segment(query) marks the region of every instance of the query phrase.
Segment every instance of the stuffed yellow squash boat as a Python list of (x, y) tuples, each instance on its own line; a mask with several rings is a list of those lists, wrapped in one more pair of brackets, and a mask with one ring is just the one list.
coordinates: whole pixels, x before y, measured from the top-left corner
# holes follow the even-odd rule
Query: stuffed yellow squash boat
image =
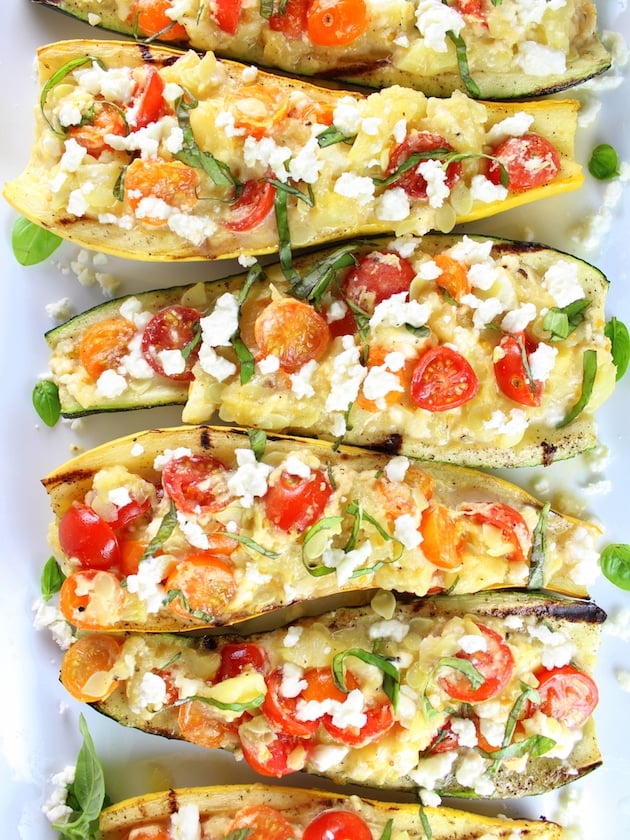
[(596, 442), (594, 413), (614, 389), (616, 371), (605, 329), (606, 279), (597, 269), (579, 259), (539, 245), (478, 237), (430, 235), (352, 242), (295, 260), (293, 281), (288, 281), (279, 265), (251, 268), (249, 274), (203, 284), (141, 293), (102, 304), (50, 331), (46, 337), (51, 349), (50, 374), (66, 416), (184, 402), (183, 421), (202, 424), (217, 416), (229, 423), (398, 451), (414, 457), (489, 467), (545, 463), (591, 448)]
[(327, 840), (331, 838), (352, 837), (356, 840), (400, 840), (424, 836), (437, 840), (544, 840), (559, 840), (562, 828), (551, 822), (489, 817), (444, 807), (419, 807), (411, 803), (382, 802), (364, 798), (304, 789), (256, 785), (181, 789), (135, 797), (110, 806), (101, 813), (99, 826), (103, 840), (139, 840), (144, 837), (154, 840), (168, 840), (181, 825), (190, 826), (200, 840), (251, 836), (257, 840), (264, 837), (276, 840)]
[(381, 588), (422, 595), (433, 592), (466, 593), (509, 587), (546, 588), (582, 597), (597, 570), (596, 527), (555, 513), (514, 485), (477, 471), (445, 465), (433, 465), (320, 442), (286, 437), (250, 438), (245, 432), (221, 427), (184, 428), (145, 432), (119, 439), (74, 458), (44, 479), (56, 518), (50, 533), (51, 545), (66, 577), (59, 594), (62, 613), (72, 625), (84, 629), (182, 630), (233, 624), (260, 614), (341, 593), (352, 594)]
[(347, 608), (294, 622), (282, 628), (248, 636), (186, 636), (166, 634), (87, 634), (74, 643), (64, 655), (60, 679), (73, 696), (127, 726), (212, 748), (228, 749), (262, 776), (280, 777), (304, 770), (333, 780), (384, 789), (428, 789), (446, 795), (500, 798), (543, 793), (586, 774), (601, 762), (592, 717), (599, 696), (592, 675), (604, 613), (591, 602), (555, 599), (527, 593), (485, 593), (475, 596), (447, 596), (397, 604), (392, 594), (378, 595), (369, 607)]
[(223, 0), (213, 3), (190, 0), (36, 0), (88, 22), (142, 40), (161, 41), (300, 74), (326, 76), (373, 87), (401, 84), (435, 96), (450, 95), (456, 88), (487, 99), (525, 98), (565, 89), (609, 68), (610, 58), (596, 34), (596, 5), (584, 0), (564, 0), (554, 3), (533, 3), (529, 0), (450, 0), (449, 4), (438, 0), (379, 2), (375, 0), (290, 0), (282, 3)]
[(396, 86), (365, 96), (275, 76), (249, 66), (157, 47), (114, 42), (68, 41), (42, 47), (38, 52), (40, 94), (32, 156), (24, 172), (5, 186), (4, 196), (24, 216), (63, 237), (87, 247), (133, 259), (156, 260), (212, 259), (279, 251), (285, 272), (291, 273), (291, 250), (349, 236), (389, 232), (422, 234), (432, 229), (448, 231), (457, 223), (482, 218), (524, 203), (578, 188), (584, 179), (573, 152), (578, 102), (571, 100), (547, 100), (517, 105), (483, 103), (456, 91), (449, 99), (427, 99), (422, 93)]

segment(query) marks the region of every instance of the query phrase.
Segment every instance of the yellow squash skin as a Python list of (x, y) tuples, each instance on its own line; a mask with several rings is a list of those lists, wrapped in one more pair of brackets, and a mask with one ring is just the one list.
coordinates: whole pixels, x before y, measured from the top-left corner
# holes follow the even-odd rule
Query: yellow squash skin
[[(533, 566), (538, 568), (536, 586), (580, 597), (587, 594), (582, 563), (585, 555), (596, 561), (597, 528), (554, 512), (543, 513), (543, 505), (516, 486), (481, 472), (442, 464), (420, 463), (344, 446), (334, 449), (329, 443), (270, 435), (257, 465), (268, 474), (252, 500), (233, 495), (230, 504), (213, 514), (182, 512), (184, 519), (159, 547), (161, 556), (143, 560), (146, 569), (163, 561), (164, 567), (155, 578), (152, 593), (166, 600), (149, 607), (149, 597), (141, 595), (146, 575), (141, 569), (120, 588), (105, 572), (95, 585), (89, 604), (67, 620), (83, 629), (179, 631), (229, 625), (279, 610), (317, 608), (321, 600), (334, 595), (365, 600), (375, 588), (423, 595), (438, 589), (456, 594), (527, 586)], [(56, 519), (50, 530), (50, 543), (67, 576), (80, 571), (77, 560), (63, 554), (58, 537), (58, 523), (74, 503), (87, 504), (110, 521), (118, 514), (111, 500), (126, 487), (132, 500), (151, 499), (151, 507), (139, 525), (117, 532), (121, 547), (129, 538), (147, 544), (169, 512), (169, 499), (155, 494), (162, 482), (161, 462), (171, 453), (216, 459), (225, 466), (228, 486), (237, 487), (239, 474), (246, 470), (248, 486), (255, 482), (249, 438), (243, 431), (221, 427), (180, 428), (150, 431), (121, 438), (76, 457), (43, 479)], [(211, 537), (218, 532), (252, 540), (258, 549), (244, 544), (233, 546), (229, 558), (222, 554), (234, 574), (236, 588), (195, 614), (180, 608), (180, 600), (168, 601), (174, 565), (186, 568), (188, 555), (203, 547), (196, 532), (200, 528)], [(316, 520), (300, 531), (270, 521), (265, 498), (297, 460), (313, 479), (325, 476), (334, 489)], [(440, 522), (438, 538), (444, 543), (444, 560), (422, 542), (417, 528), (431, 539), (427, 517), (443, 506), (450, 512), (446, 521)], [(502, 531), (492, 510), (507, 505), (519, 519), (506, 527), (521, 528), (517, 547), (509, 534)], [(334, 567), (325, 570), (328, 543), (341, 551)], [(541, 556), (534, 534), (542, 527), (547, 547)], [(458, 545), (454, 566), (447, 548)], [(349, 511), (354, 504), (371, 522)], [(489, 518), (478, 518), (473, 511), (489, 511)], [(352, 550), (349, 545), (353, 527), (357, 527)], [(521, 558), (513, 554), (520, 545)]]
[[(105, 809), (100, 816), (100, 829), (104, 840), (127, 840), (129, 831), (135, 827), (155, 823), (168, 824), (172, 814), (178, 813), (182, 808), (198, 810), (201, 825), (225, 833), (235, 816), (245, 809), (264, 807), (273, 808), (299, 830), (321, 813), (332, 810), (348, 811), (364, 819), (376, 839), (380, 837), (391, 820), (391, 840), (407, 840), (422, 835), (418, 804), (381, 801), (357, 796), (288, 787), (281, 788), (256, 784), (246, 786), (232, 785), (198, 788), (186, 788), (148, 794), (119, 802)], [(470, 813), (447, 807), (424, 807), (424, 814), (430, 827), (433, 840), (536, 840), (560, 840), (562, 830), (557, 824), (545, 821), (510, 819)]]
[[(249, 636), (176, 636), (164, 634), (134, 634), (105, 638), (120, 645), (108, 669), (64, 685), (83, 701), (87, 690), (97, 710), (124, 725), (167, 737), (191, 741), (201, 747), (225, 749), (246, 760), (260, 775), (285, 776), (303, 770), (341, 784), (356, 784), (379, 790), (434, 790), (441, 795), (498, 799), (542, 794), (588, 773), (601, 763), (592, 714), (569, 725), (565, 719), (552, 717), (528, 705), (521, 725), (508, 734), (508, 721), (526, 686), (537, 687), (542, 673), (563, 661), (587, 676), (593, 674), (604, 613), (592, 603), (514, 592), (420, 599), (406, 603), (376, 595), (370, 607), (342, 608)], [(503, 681), (483, 698), (467, 692), (464, 699), (451, 696), (447, 683), (453, 663), (461, 663), (462, 649), (491, 634), (494, 641), (488, 649)], [(350, 693), (335, 701), (343, 707), (326, 705), (329, 688), (312, 703), (308, 693), (314, 668), (320, 676), (342, 667)], [(264, 652), (264, 662), (222, 679), (218, 674), (234, 648), (245, 643)], [(375, 651), (398, 672), (399, 698), (394, 702), (379, 664), (361, 657)], [(491, 745), (510, 744), (508, 754), (492, 759), (475, 734), (476, 725)], [(459, 733), (457, 741), (436, 752), (432, 746), (449, 726)], [(81, 659), (101, 637), (91, 634), (78, 641)], [(348, 708), (374, 710), (372, 717), (360, 722)], [(72, 672), (73, 646), (62, 663), (62, 675)], [(299, 721), (315, 722), (298, 736), (292, 731)], [(358, 727), (368, 727), (369, 736), (358, 738)], [(283, 713), (277, 712), (282, 703), (290, 705)], [(519, 741), (525, 754), (516, 757)], [(356, 733), (344, 739), (343, 729)], [(532, 748), (539, 742), (542, 755)]]
[[(183, 7), (173, 8), (169, 17), (178, 27), (163, 30), (157, 40), (202, 51), (212, 50), (221, 56), (300, 74), (340, 79), (355, 84), (377, 87), (399, 84), (418, 89), (431, 96), (448, 96), (455, 90), (467, 89), (458, 70), (455, 46), (446, 36), (433, 45), (416, 24), (417, 5), (403, 0), (384, 3), (367, 0), (367, 25), (362, 35), (341, 46), (316, 44), (305, 31), (291, 38), (272, 28), (256, 3), (245, 3), (240, 10), (235, 33), (225, 32), (217, 23), (210, 4), (192, 0)], [(524, 98), (562, 90), (608, 69), (611, 61), (596, 32), (596, 6), (587, 0), (570, 0), (558, 8), (529, 13), (526, 1), (504, 0), (499, 4), (485, 3), (482, 16), (450, 12), (466, 47), (469, 70), (482, 99)], [(45, 4), (98, 26), (138, 38), (155, 36), (152, 31), (145, 31), (136, 23), (134, 5), (130, 0), (41, 0)], [(525, 69), (520, 55), (533, 45), (541, 50), (535, 72)], [(554, 63), (544, 67), (551, 57)]]
[[(427, 99), (422, 93), (396, 85), (368, 96), (324, 88), (274, 75), (241, 64), (157, 47), (114, 42), (68, 41), (42, 47), (37, 54), (43, 109), (37, 112), (32, 156), (23, 173), (5, 186), (4, 196), (23, 216), (79, 245), (135, 260), (198, 260), (277, 252), (281, 241), (274, 211), (249, 230), (232, 229), (234, 186), (217, 185), (214, 178), (187, 162), (173, 168), (173, 155), (179, 154), (182, 140), (173, 107), (185, 89), (189, 108), (181, 118), (189, 121), (197, 150), (215, 156), (240, 182), (259, 181), (271, 176), (302, 193), (302, 198), (279, 187), (276, 194), (286, 199), (289, 236), (293, 248), (312, 246), (347, 237), (391, 232), (422, 234), (430, 230), (450, 231), (455, 224), (487, 217), (522, 204), (579, 188), (584, 178), (573, 152), (578, 104), (575, 100), (543, 100), (525, 104), (493, 103), (472, 100), (457, 90), (449, 99)], [(148, 127), (153, 140), (148, 144), (143, 129), (113, 140), (116, 150), (81, 157), (83, 147), (66, 134), (93, 104), (93, 75), (79, 85), (76, 74), (89, 70), (86, 55), (128, 79), (128, 74), (150, 61), (167, 84), (170, 112)], [(554, 178), (541, 186), (506, 193), (493, 185), (480, 196), (471, 180), (485, 172), (485, 158), (496, 146), (488, 132), (514, 115), (527, 120), (528, 130), (550, 140), (560, 156), (560, 169)], [(433, 160), (434, 198), (409, 198), (401, 188), (373, 184), (386, 175), (392, 149), (415, 129), (437, 135), (461, 155), (462, 177), (443, 192), (443, 171)], [(131, 190), (126, 187), (133, 171), (146, 166), (137, 161), (138, 148), (154, 168), (157, 160), (166, 162), (172, 177), (198, 180), (197, 187), (174, 191), (154, 175), (141, 174)], [(332, 114), (345, 135), (357, 134), (351, 143), (339, 142), (321, 148), (317, 140)], [(115, 85), (105, 96), (129, 99), (131, 90)], [(67, 63), (76, 60), (87, 62), (70, 73)]]

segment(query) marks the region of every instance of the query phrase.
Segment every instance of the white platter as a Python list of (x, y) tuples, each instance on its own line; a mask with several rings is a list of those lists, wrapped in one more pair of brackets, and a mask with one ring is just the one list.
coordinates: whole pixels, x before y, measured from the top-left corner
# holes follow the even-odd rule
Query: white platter
[[(39, 479), (77, 451), (146, 427), (179, 423), (179, 410), (167, 409), (91, 418), (74, 429), (64, 422), (51, 430), (40, 423), (31, 406), (31, 390), (48, 363), (43, 333), (54, 324), (44, 306), (68, 296), (76, 312), (104, 300), (100, 286), (82, 286), (70, 266), (79, 251), (65, 244), (47, 263), (26, 269), (16, 264), (9, 243), (14, 212), (0, 202), (0, 355), (4, 388), (0, 418), (0, 524), (1, 542), (0, 629), (2, 638), (0, 708), (0, 823), (3, 837), (24, 840), (46, 840), (55, 836), (40, 808), (50, 791), (50, 776), (75, 760), (80, 743), (77, 720), (83, 710), (103, 763), (112, 800), (168, 786), (251, 781), (255, 775), (228, 756), (126, 730), (72, 701), (58, 682), (59, 650), (47, 632), (33, 629), (33, 605), (39, 595), (39, 574), (48, 554), (46, 534), (50, 510)], [(630, 699), (615, 677), (619, 669), (630, 669), (630, 642), (605, 631), (597, 675), (602, 697), (596, 713), (604, 766), (563, 793), (511, 802), (467, 806), (508, 815), (555, 818), (562, 800), (575, 800), (570, 818), (582, 831), (566, 838), (630, 838), (630, 728), (626, 723)], [(610, 186), (588, 178), (582, 191), (474, 225), (474, 231), (537, 240), (573, 253), (595, 263), (611, 279), (607, 313), (630, 322), (630, 198), (621, 178)], [(33, 61), (36, 47), (46, 42), (90, 35), (88, 27), (23, 0), (4, 0), (0, 41), (1, 183), (17, 175), (26, 162), (32, 135), (32, 113), (36, 97)], [(600, 439), (612, 456), (602, 475), (595, 474), (584, 457), (563, 465), (511, 473), (509, 477), (531, 489), (533, 483), (545, 478), (551, 496), (572, 512), (577, 504), (605, 526), (605, 542), (630, 542), (628, 491), (630, 487), (630, 373), (598, 416)], [(578, 154), (583, 164), (596, 143), (613, 143), (624, 161), (630, 161), (630, 88), (621, 66), (608, 78), (575, 93), (589, 102), (595, 93), (602, 107), (595, 121), (579, 130)], [(224, 262), (210, 268), (198, 265), (145, 265), (109, 259), (104, 270), (121, 280), (120, 293), (223, 275), (238, 270), (236, 263)], [(599, 29), (621, 33), (630, 41), (630, 15), (625, 0), (601, 0)], [(630, 594), (616, 589), (603, 578), (593, 588), (594, 599), (612, 616), (630, 608)], [(571, 231), (608, 202), (606, 224), (592, 243), (576, 240)], [(299, 785), (314, 781), (300, 776)]]

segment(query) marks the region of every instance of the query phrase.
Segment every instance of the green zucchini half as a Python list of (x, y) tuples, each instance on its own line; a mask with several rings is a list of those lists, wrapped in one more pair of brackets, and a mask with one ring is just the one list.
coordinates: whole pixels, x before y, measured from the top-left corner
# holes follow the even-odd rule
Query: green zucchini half
[[(284, 776), (302, 770), (342, 783), (392, 790), (433, 789), (446, 796), (497, 798), (541, 794), (585, 775), (602, 763), (591, 713), (598, 695), (591, 676), (605, 613), (591, 602), (564, 600), (524, 593), (486, 593), (477, 596), (439, 597), (404, 604), (379, 596), (370, 607), (344, 608), (248, 637), (222, 636), (186, 637), (165, 635), (85, 636), (69, 649), (62, 664), (62, 682), (77, 698), (93, 701), (94, 708), (118, 722), (151, 733), (232, 751), (263, 775)], [(535, 690), (560, 668), (588, 689), (589, 703), (570, 718), (546, 705), (543, 695)], [(119, 643), (109, 660), (111, 667), (95, 676), (75, 670), (72, 661), (89, 661), (89, 651), (104, 642), (110, 648)], [(462, 670), (472, 664), (477, 673), (475, 687)], [(481, 749), (476, 731), (486, 739)]]
[[(201, 260), (280, 252), (286, 265), (290, 263), (291, 251), (353, 236), (393, 232), (423, 234), (430, 230), (449, 231), (458, 223), (481, 219), (536, 200), (579, 188), (584, 177), (573, 152), (579, 102), (552, 99), (516, 104), (475, 101), (456, 90), (449, 99), (426, 98), (423, 93), (396, 85), (370, 94), (325, 88), (206, 55), (129, 42), (79, 40), (46, 45), (37, 54), (40, 90), (31, 157), (24, 171), (4, 187), (4, 196), (24, 217), (82, 246), (135, 260)], [(534, 178), (530, 170), (511, 180), (492, 158), (509, 138), (514, 138), (522, 155), (537, 162)], [(412, 188), (406, 185), (415, 153), (426, 171)]]
[[(278, 264), (223, 280), (140, 293), (99, 305), (48, 332), (51, 377), (58, 387), (63, 415), (73, 417), (94, 412), (184, 403), (183, 422), (204, 424), (218, 416), (225, 422), (400, 452), (413, 457), (487, 467), (551, 463), (595, 446), (594, 413), (614, 389), (615, 369), (604, 330), (607, 281), (600, 271), (582, 260), (540, 245), (477, 236), (429, 235), (422, 238), (380, 239), (353, 242), (298, 258), (294, 263), (295, 276), (289, 282)], [(137, 347), (149, 332), (146, 323), (155, 314), (157, 323), (173, 304), (194, 309), (204, 317), (188, 335), (194, 337), (187, 364), (193, 380), (189, 383), (150, 372), (135, 376), (138, 358), (148, 368), (139, 351), (121, 346), (101, 381), (82, 364), (83, 346), (103, 322), (115, 321), (131, 331), (130, 344)], [(259, 317), (296, 298), (310, 305), (298, 309), (327, 336), (316, 359), (306, 355), (290, 370), (266, 368), (254, 334)], [(429, 353), (441, 355), (444, 344), (456, 349), (464, 365), (470, 365), (478, 388), (468, 400), (449, 408), (450, 391), (442, 405), (414, 396), (414, 380)], [(554, 359), (537, 399), (505, 391), (494, 363), (505, 341), (513, 350), (520, 345), (506, 330), (514, 330), (530, 360), (532, 346)], [(357, 265), (369, 264), (373, 254), (382, 266), (408, 271), (409, 303), (387, 295), (374, 312), (374, 282), (361, 311), (347, 287)], [(585, 358), (595, 362), (596, 372), (582, 411), (563, 423), (582, 395)], [(234, 334), (217, 342), (215, 322), (229, 303)], [(461, 273), (468, 292), (448, 290), (448, 265)], [(301, 344), (300, 328), (286, 327), (285, 352)], [(568, 283), (570, 307), (580, 309), (570, 325), (564, 301)], [(396, 374), (387, 367), (387, 358), (404, 360)], [(550, 319), (554, 311), (567, 328), (561, 334)], [(368, 384), (375, 382), (377, 396), (368, 396)], [(527, 374), (516, 349), (522, 380)], [(527, 324), (514, 324), (528, 310)], [(495, 307), (484, 316), (483, 307)]]
[[(319, 76), (371, 87), (382, 87), (397, 84), (415, 88), (430, 96), (448, 96), (457, 88), (485, 98), (502, 100), (547, 95), (568, 88), (608, 69), (611, 61), (596, 32), (596, 6), (587, 0), (575, 0), (540, 16), (523, 27), (521, 36), (511, 19), (525, 3), (511, 0), (485, 5), (480, 13), (458, 14), (452, 9), (456, 25), (462, 24), (459, 61), (455, 41), (444, 36), (434, 49), (416, 26), (413, 3), (368, 4), (368, 22), (363, 34), (342, 46), (315, 44), (306, 31), (290, 38), (283, 34), (277, 14), (273, 28), (256, 5), (241, 10), (233, 32), (226, 32), (218, 23), (209, 4), (194, 0), (183, 13), (175, 14), (156, 35), (158, 40), (203, 51), (211, 50), (224, 57), (308, 76)], [(156, 32), (143, 27), (132, 2), (123, 4), (116, 0), (34, 0), (102, 28), (144, 40), (154, 41)], [(528, 50), (539, 49), (538, 67), (532, 72), (518, 62), (525, 40)], [(468, 67), (463, 63), (462, 44)]]
[[(419, 806), (411, 803), (386, 802), (335, 793), (286, 787), (255, 785), (224, 785), (211, 787), (178, 789), (135, 797), (112, 805), (101, 813), (99, 826), (104, 840), (126, 840), (129, 831), (136, 826), (167, 825), (172, 816), (184, 809), (194, 814), (198, 811), (201, 822), (222, 831), (221, 836), (229, 836), (233, 826), (247, 828), (249, 817), (266, 815), (279, 820), (278, 825), (286, 828), (284, 820), (299, 831), (321, 814), (331, 812), (348, 812), (359, 817), (368, 825), (372, 838), (382, 838), (388, 824), (393, 840), (419, 836), (422, 828)], [(562, 830), (557, 824), (543, 820), (517, 820), (469, 813), (446, 807), (424, 807), (423, 812), (433, 840), (526, 840), (559, 840)]]

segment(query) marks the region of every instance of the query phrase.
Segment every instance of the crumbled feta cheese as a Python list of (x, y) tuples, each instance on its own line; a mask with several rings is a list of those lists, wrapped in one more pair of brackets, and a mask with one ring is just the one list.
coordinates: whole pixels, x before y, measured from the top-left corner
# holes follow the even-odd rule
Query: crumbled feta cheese
[(229, 490), (240, 498), (241, 505), (245, 508), (252, 507), (255, 497), (264, 496), (268, 489), (267, 478), (273, 469), (270, 465), (257, 461), (254, 452), (250, 449), (239, 449), (234, 450), (238, 466), (235, 472), (229, 476), (227, 483)]
[(66, 824), (74, 810), (66, 804), (68, 792), (68, 787), (73, 784), (75, 778), (76, 766), (72, 765), (68, 765), (61, 771), (53, 775), (50, 780), (53, 786), (53, 789), (42, 807), (42, 811), (51, 824), (55, 823)]
[(47, 603), (40, 599), (35, 602), (34, 607), (35, 615), (33, 625), (36, 630), (48, 629), (50, 631), (54, 641), (63, 650), (67, 650), (71, 645), (75, 639), (72, 626), (67, 622), (58, 607), (52, 604)]
[(375, 307), (374, 312), (369, 321), (369, 325), (373, 329), (379, 325), (400, 327), (405, 324), (415, 327), (425, 326), (430, 316), (430, 308), (428, 304), (420, 304), (417, 300), (406, 301), (408, 292), (400, 292), (389, 297), (381, 302)]
[(315, 391), (311, 383), (311, 379), (317, 368), (318, 364), (316, 360), (310, 360), (297, 371), (290, 374), (291, 388), (292, 393), (299, 399), (309, 397), (314, 395)]
[(187, 803), (179, 807), (178, 811), (171, 815), (170, 826), (170, 837), (174, 840), (201, 840), (201, 828), (199, 811), (198, 806), (194, 803)]
[(291, 698), (295, 698), (308, 686), (307, 682), (303, 678), (303, 670), (299, 665), (289, 662), (285, 662), (282, 667), (282, 678), (278, 692), (281, 697)]
[(501, 322), (501, 329), (510, 333), (519, 333), (524, 331), (528, 324), (536, 318), (537, 312), (536, 307), (532, 302), (527, 302), (522, 304), (517, 308), (506, 313)]
[(551, 266), (545, 273), (542, 280), (542, 284), (550, 293), (558, 307), (563, 307), (575, 301), (584, 297), (584, 291), (579, 281), (577, 264), (560, 259)]
[(471, 719), (453, 717), (450, 722), (451, 730), (456, 735), (459, 746), (473, 748), (477, 745), (478, 741), (476, 728), (474, 723)]
[(488, 143), (495, 145), (510, 137), (519, 137), (526, 133), (529, 129), (534, 120), (533, 115), (524, 111), (520, 111), (515, 114), (502, 120), (491, 127), (487, 134), (487, 139)]
[(459, 644), (461, 648), (465, 653), (472, 654), (479, 652), (483, 652), (487, 651), (487, 642), (485, 637), (481, 634), (469, 634), (462, 636), (459, 640)]
[(128, 575), (126, 579), (128, 592), (135, 594), (144, 602), (148, 613), (156, 613), (160, 610), (166, 594), (161, 582), (165, 577), (171, 560), (165, 555), (146, 558), (140, 563), (136, 574)]
[(199, 352), (198, 361), (200, 366), (203, 371), (212, 376), (220, 383), (237, 372), (236, 364), (218, 355), (213, 348), (202, 342)]
[(274, 373), (280, 369), (280, 362), (279, 357), (273, 354), (270, 354), (257, 362), (257, 366), (260, 373), (264, 375)]
[(209, 547), (209, 539), (202, 526), (196, 521), (187, 519), (181, 511), (177, 511), (177, 519), (178, 525), (183, 534), (190, 545), (201, 550), (207, 550)]
[(290, 648), (295, 646), (298, 642), (301, 636), (303, 631), (302, 627), (297, 625), (293, 625), (288, 628), (284, 638), (283, 643), (284, 647)]
[(549, 669), (563, 666), (569, 664), (574, 654), (574, 648), (572, 644), (562, 632), (551, 630), (543, 624), (535, 624), (528, 627), (528, 633), (530, 637), (542, 642), (543, 648), (541, 659), (543, 666)]
[(186, 361), (180, 349), (165, 349), (157, 352), (157, 356), (164, 372), (168, 376), (177, 375), (183, 373), (186, 367)]
[(403, 455), (399, 455), (391, 458), (388, 462), (384, 469), (385, 474), (388, 479), (393, 482), (402, 482), (404, 479), (410, 464), (409, 458)]
[(394, 538), (400, 542), (406, 550), (411, 550), (417, 548), (423, 540), (422, 534), (418, 529), (419, 524), (416, 517), (411, 514), (403, 514), (394, 519), (394, 530), (393, 534)]
[(374, 198), (375, 186), (373, 180), (367, 176), (360, 176), (350, 172), (343, 172), (336, 181), (333, 188), (334, 192), (345, 197), (351, 198), (356, 200), (358, 204), (365, 205), (369, 203)]
[(99, 396), (112, 399), (117, 397), (124, 393), (127, 387), (127, 382), (125, 377), (110, 369), (102, 372), (96, 383), (96, 389)]
[(558, 351), (556, 348), (541, 341), (538, 346), (528, 357), (531, 375), (533, 380), (545, 383), (548, 379), (553, 369)]
[(403, 188), (398, 187), (387, 190), (377, 197), (374, 211), (377, 218), (383, 221), (401, 221), (407, 218), (410, 214), (410, 202), (409, 197)]
[(152, 712), (156, 712), (160, 710), (166, 702), (167, 696), (167, 689), (166, 684), (163, 678), (150, 670), (143, 674), (137, 689), (129, 699), (131, 711), (137, 714), (142, 714), (147, 711)]
[(369, 629), (369, 637), (371, 640), (382, 639), (390, 639), (398, 643), (402, 642), (407, 635), (410, 629), (408, 625), (396, 619), (391, 619), (372, 623)]
[(52, 319), (58, 322), (61, 322), (67, 320), (75, 314), (75, 310), (68, 297), (64, 297), (55, 302), (53, 302), (46, 304), (45, 309), (47, 315)]
[(337, 129), (347, 136), (354, 136), (358, 131), (361, 123), (362, 115), (357, 100), (350, 96), (344, 96), (338, 103), (333, 112), (333, 123)]
[(279, 180), (284, 183), (288, 181), (289, 173), (285, 166), (286, 162), (292, 157), (292, 150), (287, 146), (280, 146), (272, 138), (267, 136), (257, 139), (250, 135), (245, 139), (243, 150), (243, 159), (246, 166), (254, 168), (258, 162), (263, 166), (265, 170), (270, 169)]
[(495, 789), (494, 782), (486, 774), (486, 769), (490, 763), (480, 755), (474, 752), (469, 752), (460, 758), (455, 769), (455, 779), (463, 786), (471, 789), (480, 796), (491, 796)]
[(316, 182), (324, 162), (318, 155), (319, 145), (315, 137), (309, 139), (291, 159), (289, 165), (289, 173), (294, 180), (312, 184)]
[(145, 449), (143, 445), (135, 441), (130, 450), (130, 454), (134, 457), (138, 457), (144, 454)]
[(495, 184), (483, 174), (478, 174), (473, 176), (470, 186), (470, 193), (473, 200), (485, 203), (491, 203), (505, 200), (508, 194), (508, 188), (500, 184)]
[(311, 467), (303, 461), (299, 456), (291, 454), (282, 462), (282, 470), (290, 475), (294, 475), (301, 478), (309, 478), (311, 474)]
[(230, 338), (238, 328), (239, 305), (236, 296), (227, 292), (218, 298), (211, 313), (201, 319), (200, 323), (203, 343), (211, 347), (225, 347), (230, 346)]
[(372, 546), (370, 541), (366, 539), (366, 542), (349, 552), (345, 552), (341, 549), (327, 547), (322, 554), (322, 563), (329, 568), (334, 568), (336, 571), (338, 585), (343, 587), (350, 579), (354, 571), (365, 563), (370, 557), (372, 550)]
[(528, 424), (526, 412), (521, 409), (510, 409), (509, 420), (507, 416), (502, 410), (497, 410), (493, 411), (489, 420), (483, 421), (483, 427), (488, 431), (495, 431), (501, 434), (520, 438), (525, 431)]
[(326, 399), (325, 409), (329, 412), (339, 411), (344, 412), (356, 398), (361, 384), (367, 372), (366, 368), (360, 364), (360, 348), (356, 345), (352, 336), (343, 336), (342, 341), (343, 350), (334, 357), (330, 386), (330, 391)]
[(595, 545), (594, 533), (584, 526), (580, 526), (573, 531), (565, 546), (565, 550), (571, 562), (571, 574), (573, 581), (579, 585), (590, 586), (596, 581), (600, 573), (599, 553)]
[(447, 182), (447, 174), (445, 168), (440, 161), (434, 160), (429, 160), (421, 162), (417, 167), (417, 170), (426, 182), (427, 197), (431, 208), (439, 208), (443, 206), (444, 202), (451, 192)]
[(469, 306), (474, 310), (473, 315), (473, 324), (476, 329), (484, 329), (495, 317), (503, 312), (504, 308), (502, 302), (496, 297), (490, 297), (486, 299), (480, 298), (473, 294), (466, 294), (461, 297), (461, 303)]
[(441, 797), (434, 791), (430, 791), (425, 789), (420, 789), (419, 794), (421, 802), (424, 807), (430, 807), (435, 808), (439, 807), (442, 801)]
[(438, 782), (448, 775), (451, 770), (457, 756), (456, 751), (452, 750), (430, 756), (419, 760), (416, 768), (409, 774), (415, 783), (420, 787), (430, 790), (434, 790)]
[(327, 771), (332, 767), (336, 767), (345, 757), (349, 751), (349, 747), (338, 745), (319, 744), (311, 750), (309, 757), (309, 762), (315, 771), (322, 773)]
[(525, 41), (519, 45), (515, 60), (516, 65), (527, 75), (538, 76), (548, 76), (566, 73), (566, 57), (563, 51), (546, 46), (535, 41)]
[(458, 36), (465, 25), (465, 18), (453, 8), (444, 4), (439, 0), (419, 0), (416, 9), (416, 26), (423, 38), (427, 47), (435, 52), (442, 53), (447, 52), (448, 46), (446, 40), (447, 33), (452, 32)]

